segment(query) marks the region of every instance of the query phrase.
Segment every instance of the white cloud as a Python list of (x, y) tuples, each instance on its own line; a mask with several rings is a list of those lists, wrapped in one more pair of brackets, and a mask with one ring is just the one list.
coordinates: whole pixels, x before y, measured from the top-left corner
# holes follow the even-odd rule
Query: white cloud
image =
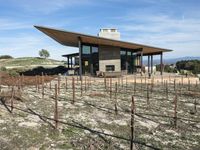
[(12, 19), (10, 19), (0, 18), (0, 31), (9, 30), (23, 29), (27, 29), (32, 27), (30, 23), (26, 22), (22, 22), (16, 21)]
[(37, 13), (49, 14), (53, 12), (57, 11), (64, 8), (66, 9), (68, 7), (78, 6), (79, 5), (90, 4), (90, 1), (88, 0), (33, 0), (35, 1), (20, 0), (16, 1), (10, 0), (11, 1), (17, 6), (28, 12), (33, 12)]
[(22, 34), (17, 36), (11, 37), (0, 37), (0, 44), (1, 42), (0, 49), (0, 55), (2, 55), (6, 54), (11, 55), (14, 57), (26, 57), (30, 56), (30, 57), (34, 56), (38, 56), (38, 51), (41, 49), (46, 49), (50, 52), (51, 56), (51, 58), (63, 60), (64, 58), (61, 57), (61, 55), (71, 53), (77, 52), (77, 48), (73, 48), (64, 46), (60, 44), (49, 38), (45, 38), (45, 36), (41, 35), (42, 36), (31, 34)]
[(126, 40), (134, 42), (146, 44), (161, 47), (175, 50), (168, 56), (172, 56), (171, 54), (173, 54), (175, 57), (180, 56), (195, 55), (199, 55), (200, 57), (200, 53), (196, 53), (200, 50), (200, 27), (199, 29), (200, 24), (200, 20), (195, 18), (189, 18), (181, 16), (179, 18), (171, 16), (158, 14), (157, 15), (142, 13), (130, 13), (126, 16), (121, 17), (117, 18), (114, 18), (121, 21), (119, 28), (122, 32), (122, 36), (124, 36), (123, 40)]

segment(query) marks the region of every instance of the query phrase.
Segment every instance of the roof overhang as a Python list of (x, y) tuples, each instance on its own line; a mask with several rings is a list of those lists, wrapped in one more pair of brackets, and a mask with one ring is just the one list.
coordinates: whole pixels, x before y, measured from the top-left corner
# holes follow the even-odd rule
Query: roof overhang
[(73, 32), (51, 28), (40, 26), (33, 26), (36, 28), (47, 35), (52, 38), (56, 41), (63, 45), (68, 46), (74, 47), (78, 47), (79, 38), (83, 44), (84, 43), (85, 43), (97, 45), (104, 45), (118, 47), (130, 49), (134, 50), (143, 49), (143, 54), (151, 54), (156, 53), (169, 52), (173, 50), (161, 48), (144, 45), (135, 43), (127, 42), (119, 40), (115, 40), (101, 37), (88, 35), (80, 33)]

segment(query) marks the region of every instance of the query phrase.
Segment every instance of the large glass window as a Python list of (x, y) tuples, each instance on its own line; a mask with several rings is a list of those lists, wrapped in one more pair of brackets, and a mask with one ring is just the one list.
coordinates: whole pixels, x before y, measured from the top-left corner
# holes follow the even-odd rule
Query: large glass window
[(86, 45), (82, 45), (82, 73), (85, 74), (90, 74), (94, 75), (96, 72), (97, 71), (99, 70), (99, 58), (98, 47), (94, 46)]
[(121, 56), (121, 70), (126, 70), (126, 51), (125, 50), (121, 50), (120, 52)]
[(136, 52), (131, 51), (133, 50), (127, 49), (121, 49), (120, 53), (121, 57), (121, 70), (126, 70), (129, 72), (127, 73), (131, 73), (135, 72), (135, 64)]
[(99, 70), (99, 54), (98, 47), (94, 47), (93, 45), (92, 50), (92, 67), (91, 65), (92, 69), (92, 74), (96, 75), (95, 74), (97, 73), (95, 72)]

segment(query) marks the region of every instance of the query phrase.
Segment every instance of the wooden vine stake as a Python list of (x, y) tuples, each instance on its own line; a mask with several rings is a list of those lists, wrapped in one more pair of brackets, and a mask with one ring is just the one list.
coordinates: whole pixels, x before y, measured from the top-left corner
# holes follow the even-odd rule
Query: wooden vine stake
[(174, 79), (174, 91), (176, 91), (176, 79)]
[(14, 95), (14, 87), (12, 85), (12, 91), (11, 95), (12, 93), (11, 98), (11, 112), (13, 112), (14, 105), (13, 101)]
[(190, 80), (188, 80), (188, 91), (190, 91)]
[(181, 76), (181, 83), (183, 87), (183, 76)]
[(52, 88), (51, 81), (50, 80), (49, 87), (51, 91)]
[(105, 92), (107, 89), (107, 85), (105, 76), (104, 75), (104, 80)]
[(110, 78), (110, 100), (112, 97), (112, 78)]
[(117, 103), (117, 81), (115, 84), (115, 114), (117, 115), (118, 114)]
[(38, 87), (37, 80), (37, 76), (35, 76), (35, 88), (37, 93), (37, 85)]
[(82, 78), (80, 79), (81, 81), (81, 85), (80, 90), (81, 88), (81, 97), (83, 93), (82, 90), (83, 90), (82, 87)]
[(127, 84), (128, 86), (127, 81), (127, 76), (126, 79), (126, 93), (127, 91)]
[(134, 96), (136, 93), (136, 75), (134, 78)]
[(174, 126), (176, 129), (177, 125), (177, 93), (175, 93), (174, 102)]
[(86, 75), (85, 77), (85, 93), (86, 91)]
[(42, 71), (42, 99), (44, 99), (44, 76)]
[(73, 93), (72, 98), (73, 96), (72, 104), (74, 104), (75, 100), (75, 89), (74, 76), (72, 79), (72, 88), (73, 92), (72, 95)]
[(55, 85), (55, 108), (54, 115), (55, 125), (55, 129), (57, 129), (58, 125), (58, 103), (57, 105), (58, 97), (58, 87), (56, 83)]
[(67, 92), (68, 85), (68, 81), (66, 76), (65, 81), (65, 86)]
[(60, 94), (60, 76), (58, 76), (58, 94)]
[(168, 101), (168, 82), (166, 80), (166, 98)]
[(149, 84), (147, 84), (147, 108), (149, 108), (150, 104), (149, 98), (150, 100), (149, 91)]
[(134, 121), (135, 109), (135, 105), (134, 98), (132, 95), (132, 99), (131, 112), (131, 137), (130, 150), (133, 150), (133, 146), (134, 134)]
[(197, 113), (197, 102), (195, 97), (194, 104), (194, 113)]

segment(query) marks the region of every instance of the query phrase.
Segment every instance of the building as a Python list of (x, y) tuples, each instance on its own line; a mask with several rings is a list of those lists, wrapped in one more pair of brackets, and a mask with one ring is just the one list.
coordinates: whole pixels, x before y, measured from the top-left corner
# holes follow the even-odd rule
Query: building
[(141, 72), (143, 68), (143, 57), (146, 56), (148, 57), (148, 72), (149, 74), (153, 73), (153, 55), (160, 55), (161, 76), (162, 75), (163, 61), (163, 53), (172, 51), (172, 50), (160, 48), (134, 43), (123, 41), (120, 40), (120, 33), (114, 28), (105, 28), (100, 30), (98, 36), (93, 36), (85, 34), (56, 29), (39, 26), (35, 26), (36, 28), (55, 40), (56, 41), (65, 46), (77, 47), (80, 51), (77, 53), (63, 55), (63, 57), (66, 57), (68, 61), (68, 68), (70, 68), (69, 62), (71, 62), (71, 65), (73, 60), (78, 60), (79, 68), (79, 75), (86, 74), (90, 74), (95, 75), (97, 71), (100, 72), (120, 72), (124, 71), (130, 74), (140, 71)]

